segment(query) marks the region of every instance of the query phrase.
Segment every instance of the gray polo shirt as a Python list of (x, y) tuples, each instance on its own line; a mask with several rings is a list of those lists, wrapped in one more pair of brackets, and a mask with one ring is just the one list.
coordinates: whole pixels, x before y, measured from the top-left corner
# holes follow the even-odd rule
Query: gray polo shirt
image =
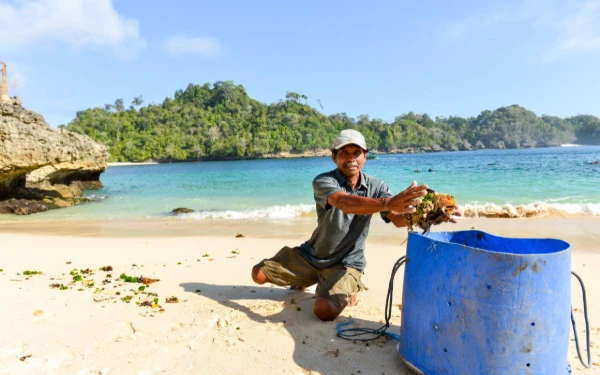
[[(313, 181), (314, 196), (318, 220), (318, 225), (309, 240), (301, 245), (302, 255), (310, 263), (318, 269), (323, 269), (337, 264), (344, 265), (363, 271), (366, 265), (364, 253), (366, 240), (372, 215), (345, 214), (339, 209), (328, 204), (327, 201), (329, 196), (336, 192), (343, 191), (349, 194), (372, 198), (392, 197), (389, 187), (383, 182), (361, 172), (358, 187), (353, 191), (349, 182), (346, 181), (337, 168), (335, 170), (318, 175)], [(386, 212), (382, 212), (381, 216), (387, 223)]]

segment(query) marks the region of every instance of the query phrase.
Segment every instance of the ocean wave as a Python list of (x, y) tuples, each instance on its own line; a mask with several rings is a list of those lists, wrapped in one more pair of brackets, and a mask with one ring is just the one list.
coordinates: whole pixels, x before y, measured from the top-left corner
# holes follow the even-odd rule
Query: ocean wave
[(108, 198), (108, 196), (104, 195), (100, 195), (93, 194), (83, 197), (93, 202), (99, 202), (104, 200)]
[(546, 200), (546, 203), (552, 203), (564, 201), (573, 200), (578, 200), (580, 201), (588, 197), (584, 196), (566, 196), (568, 197), (554, 198), (550, 198)]
[(499, 205), (491, 203), (481, 204), (465, 204), (462, 208), (463, 216), (468, 217), (512, 218), (560, 216), (572, 215), (596, 216), (600, 215), (600, 204), (594, 203), (559, 203), (536, 202), (528, 204), (518, 205), (509, 204)]
[[(461, 205), (460, 208), (464, 217), (514, 218), (564, 216), (569, 215), (600, 216), (600, 204), (594, 203), (561, 203), (536, 202), (522, 205), (488, 203), (482, 204), (469, 204)], [(274, 206), (265, 208), (250, 210), (217, 210), (195, 211), (190, 213), (177, 215), (177, 219), (188, 220), (199, 220), (222, 219), (229, 220), (264, 219), (274, 220), (296, 218), (315, 214), (315, 206), (307, 204)]]
[(212, 211), (196, 211), (176, 216), (179, 218), (184, 219), (202, 220), (209, 219), (232, 219), (236, 220), (247, 219), (284, 219), (310, 215), (315, 212), (315, 205), (300, 204), (298, 205), (293, 205), (275, 206), (259, 209), (238, 211), (234, 210)]

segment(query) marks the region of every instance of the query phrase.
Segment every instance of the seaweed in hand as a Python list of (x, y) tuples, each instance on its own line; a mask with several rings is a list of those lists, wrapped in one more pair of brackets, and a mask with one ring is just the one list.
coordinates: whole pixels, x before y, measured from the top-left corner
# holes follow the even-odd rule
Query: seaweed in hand
[(405, 215), (407, 227), (411, 231), (415, 227), (423, 229), (423, 234), (428, 233), (432, 225), (437, 225), (449, 220), (456, 210), (456, 203), (452, 195), (448, 194), (438, 193), (432, 190), (428, 190), (428, 193), (423, 198), (421, 203), (416, 207), (416, 211), (414, 213)]

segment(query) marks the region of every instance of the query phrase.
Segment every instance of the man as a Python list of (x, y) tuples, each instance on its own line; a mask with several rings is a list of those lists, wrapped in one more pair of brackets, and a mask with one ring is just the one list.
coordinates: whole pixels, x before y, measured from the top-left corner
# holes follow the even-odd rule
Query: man
[(290, 286), (294, 289), (300, 289), (317, 284), (316, 295), (313, 311), (318, 318), (324, 321), (334, 320), (348, 305), (355, 305), (357, 301), (357, 293), (365, 288), (360, 279), (366, 264), (364, 253), (365, 243), (372, 215), (378, 212), (387, 223), (392, 222), (397, 228), (406, 226), (404, 214), (415, 212), (415, 208), (427, 193), (427, 185), (417, 186), (414, 181), (407, 189), (396, 195), (392, 194), (385, 183), (361, 172), (365, 162), (368, 151), (363, 135), (356, 130), (346, 129), (339, 134), (332, 149), (332, 159), (338, 168), (319, 175), (313, 180), (314, 196), (317, 206), (318, 225), (309, 240), (296, 248), (284, 247), (272, 258), (264, 260), (252, 268), (252, 279), (259, 284), (269, 282), (281, 286)]

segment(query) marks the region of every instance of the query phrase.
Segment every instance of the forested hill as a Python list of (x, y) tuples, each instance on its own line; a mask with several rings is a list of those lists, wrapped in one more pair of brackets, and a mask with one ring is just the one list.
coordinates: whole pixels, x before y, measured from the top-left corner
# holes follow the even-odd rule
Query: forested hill
[(405, 113), (390, 123), (364, 115), (352, 119), (344, 113), (327, 116), (307, 104), (308, 97), (289, 91), (285, 99), (273, 104), (265, 104), (250, 98), (243, 87), (230, 81), (220, 81), (213, 84), (196, 85), (191, 84), (184, 90), (177, 90), (173, 98), (167, 97), (162, 104), (143, 106), (143, 97), (135, 97), (128, 109), (123, 99), (117, 99), (115, 103), (78, 112), (75, 119), (62, 128), (88, 135), (93, 139), (109, 146), (110, 161), (169, 161), (259, 158), (269, 155), (296, 154), (326, 150), (330, 148), (337, 133), (342, 129), (353, 128), (363, 133), (370, 148), (383, 152), (401, 152), (536, 147), (550, 146), (567, 143), (600, 144), (600, 119), (590, 115), (580, 115), (566, 119), (544, 115), (540, 117), (525, 108), (515, 105), (484, 111), (476, 117), (439, 117), (432, 119), (426, 114)]

